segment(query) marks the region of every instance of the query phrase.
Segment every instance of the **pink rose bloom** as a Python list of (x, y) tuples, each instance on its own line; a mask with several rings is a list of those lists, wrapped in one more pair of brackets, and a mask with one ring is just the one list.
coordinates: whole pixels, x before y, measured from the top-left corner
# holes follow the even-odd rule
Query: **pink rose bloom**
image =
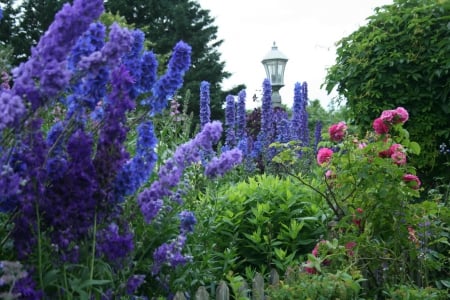
[(385, 134), (389, 132), (389, 127), (382, 118), (378, 118), (374, 120), (373, 124), (373, 128), (377, 134)]
[(411, 188), (416, 190), (420, 188), (421, 184), (421, 182), (417, 176), (412, 174), (405, 174), (403, 177), (403, 181), (408, 184)]
[(333, 152), (331, 149), (327, 148), (320, 148), (317, 155), (317, 161), (319, 165), (321, 165), (330, 161), (333, 154)]
[(385, 123), (392, 124), (396, 115), (396, 111), (394, 110), (387, 110), (383, 111), (380, 117)]
[(402, 145), (400, 144), (394, 144), (390, 147), (389, 151), (391, 154), (390, 156), (394, 162), (398, 165), (405, 165), (406, 163), (406, 154)]
[(344, 138), (347, 128), (348, 128), (345, 122), (341, 121), (340, 123), (334, 124), (330, 126), (328, 131), (330, 136), (330, 140), (335, 142), (339, 142)]
[(395, 113), (394, 124), (398, 124), (399, 123), (403, 124), (409, 119), (409, 115), (407, 111), (407, 110), (402, 107), (399, 107), (395, 109)]

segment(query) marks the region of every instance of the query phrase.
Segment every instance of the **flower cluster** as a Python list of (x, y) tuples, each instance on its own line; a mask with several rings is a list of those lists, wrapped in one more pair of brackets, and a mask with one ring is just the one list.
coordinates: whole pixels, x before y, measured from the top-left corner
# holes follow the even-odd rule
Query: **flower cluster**
[(225, 146), (228, 150), (235, 146), (236, 142), (236, 135), (235, 131), (236, 123), (236, 113), (234, 97), (235, 96), (229, 95), (226, 98), (225, 120), (226, 131), (225, 142)]
[(242, 151), (236, 148), (223, 152), (219, 158), (215, 157), (209, 162), (205, 168), (205, 175), (210, 178), (219, 177), (217, 176), (222, 176), (228, 171), (235, 166), (241, 163), (243, 158), (242, 155)]
[(333, 151), (331, 149), (327, 148), (322, 148), (318, 150), (317, 157), (317, 161), (319, 165), (323, 165), (330, 162), (333, 155)]
[(209, 91), (210, 85), (207, 81), (202, 81), (200, 85), (200, 124), (202, 129), (206, 124), (210, 122), (210, 96)]
[(402, 107), (399, 107), (394, 110), (386, 110), (382, 112), (381, 116), (373, 121), (373, 128), (377, 134), (384, 134), (388, 133), (390, 129), (393, 125), (400, 124), (404, 124), (408, 120), (409, 116), (408, 112)]
[(195, 138), (179, 146), (176, 150), (172, 158), (167, 161), (160, 169), (158, 174), (159, 176), (158, 180), (154, 181), (151, 186), (140, 193), (138, 197), (138, 203), (147, 223), (150, 223), (156, 217), (163, 205), (163, 198), (172, 195), (171, 189), (175, 187), (180, 181), (184, 169), (193, 163), (200, 162), (201, 158), (200, 151), (211, 151), (213, 144), (218, 142), (222, 133), (222, 126), (220, 122), (214, 121), (205, 125), (202, 131), (195, 136)]
[(348, 127), (347, 126), (345, 122), (342, 121), (329, 127), (328, 131), (330, 136), (330, 140), (334, 142), (338, 142), (342, 141), (346, 133)]

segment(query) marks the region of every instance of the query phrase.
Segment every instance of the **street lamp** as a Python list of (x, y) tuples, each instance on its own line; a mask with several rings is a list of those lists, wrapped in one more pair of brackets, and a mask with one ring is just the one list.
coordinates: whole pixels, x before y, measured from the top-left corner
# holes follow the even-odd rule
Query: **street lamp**
[(267, 78), (269, 79), (272, 87), (272, 99), (273, 107), (281, 107), (281, 97), (279, 91), (284, 85), (284, 74), (285, 68), (288, 58), (282, 53), (278, 49), (274, 41), (271, 51), (269, 51), (263, 59), (262, 63), (264, 66)]

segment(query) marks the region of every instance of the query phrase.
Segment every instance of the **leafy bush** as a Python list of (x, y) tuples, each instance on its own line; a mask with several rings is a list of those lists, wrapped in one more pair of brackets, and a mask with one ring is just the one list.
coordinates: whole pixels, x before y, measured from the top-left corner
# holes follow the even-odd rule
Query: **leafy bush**
[(359, 294), (361, 289), (360, 280), (347, 273), (339, 271), (335, 273), (327, 273), (319, 275), (312, 275), (305, 273), (298, 268), (294, 269), (289, 269), (284, 279), (280, 284), (267, 287), (267, 299), (272, 300), (287, 300), (296, 299), (300, 300), (315, 299), (360, 299)]
[(307, 189), (300, 187), (290, 179), (283, 179), (278, 177), (265, 175), (258, 175), (225, 190), (217, 199), (217, 206), (220, 212), (215, 219), (215, 231), (218, 235), (213, 237), (220, 252), (229, 249), (234, 249), (237, 261), (236, 260), (237, 271), (241, 272), (247, 267), (265, 270), (274, 267), (282, 271), (290, 264), (297, 260), (311, 249), (318, 239), (325, 231), (323, 223), (326, 217), (322, 204), (316, 195)]

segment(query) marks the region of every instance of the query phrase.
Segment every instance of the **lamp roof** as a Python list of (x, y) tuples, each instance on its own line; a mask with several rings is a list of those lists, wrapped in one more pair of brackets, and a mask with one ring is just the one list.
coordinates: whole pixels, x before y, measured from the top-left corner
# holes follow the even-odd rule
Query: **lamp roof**
[(272, 48), (265, 56), (262, 61), (262, 63), (269, 60), (275, 60), (275, 59), (279, 60), (283, 60), (287, 61), (288, 59), (286, 55), (285, 55), (280, 51), (279, 51), (277, 46), (276, 45), (275, 41), (274, 40)]

